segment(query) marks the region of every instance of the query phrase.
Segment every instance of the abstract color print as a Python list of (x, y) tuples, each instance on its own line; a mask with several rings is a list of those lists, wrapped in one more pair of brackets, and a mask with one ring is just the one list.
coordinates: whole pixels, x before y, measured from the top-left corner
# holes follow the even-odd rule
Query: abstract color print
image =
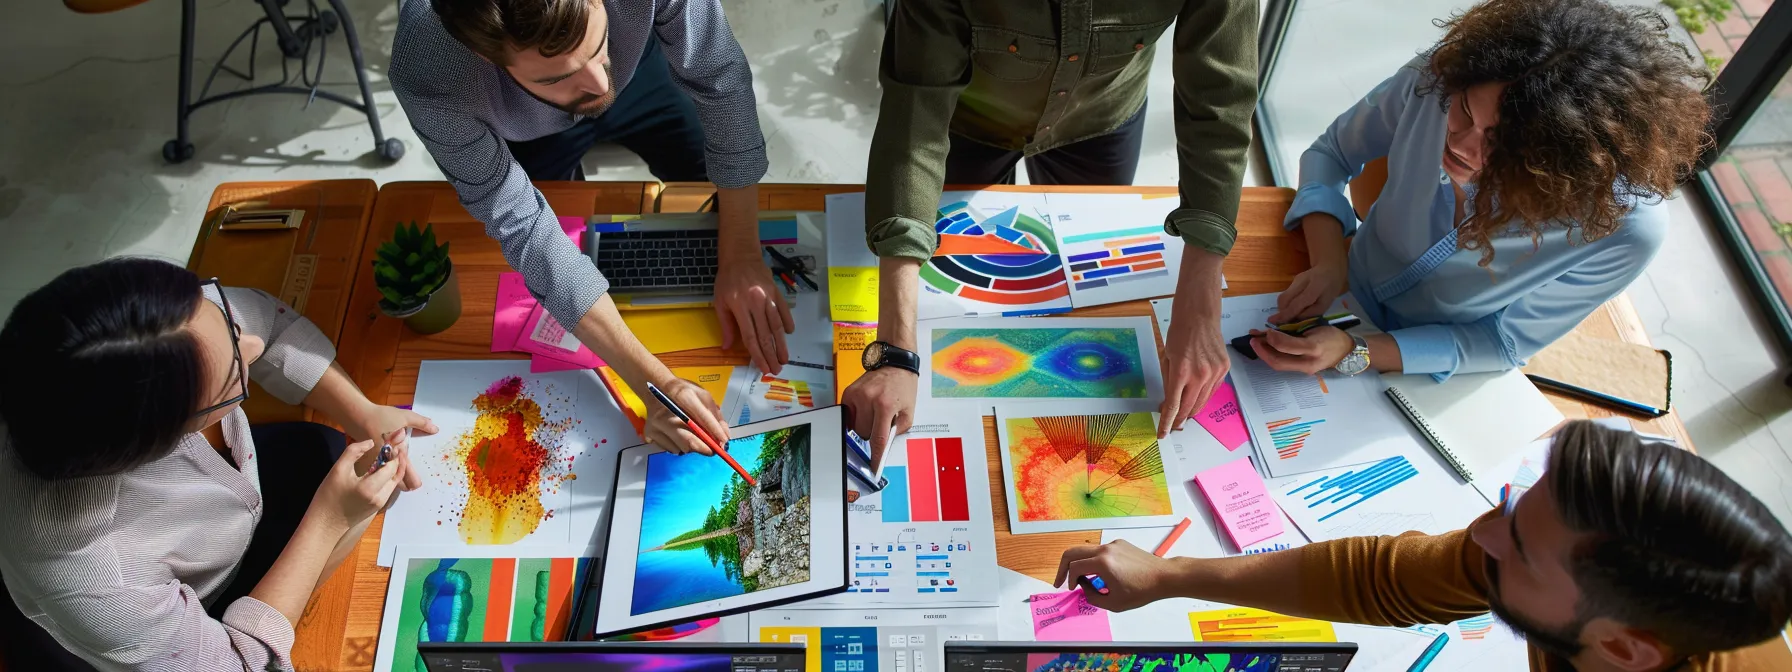
[(1008, 447), (1018, 518), (1026, 522), (1076, 520), (1165, 515), (1173, 511), (1154, 422), (1150, 413), (1119, 414), (1025, 418), (1006, 418), (1009, 441)]
[(932, 395), (936, 397), (1065, 398), (1144, 398), (1147, 393), (1136, 333), (1133, 328), (1044, 328), (988, 329), (953, 328), (932, 330)]
[[(517, 376), (501, 378), (471, 402), (477, 415), (473, 427), (460, 435), (446, 457), (449, 466), (445, 486), (464, 486), (467, 495), (459, 514), (458, 530), (465, 543), (480, 545), (511, 544), (526, 537), (555, 512), (543, 505), (543, 492), (557, 492), (563, 483), (573, 477), (569, 469), (574, 456), (562, 454), (563, 437), (578, 422), (560, 410), (571, 405), (571, 400), (554, 398), (551, 386), (527, 384)], [(563, 416), (552, 420), (547, 417), (555, 414)]]
[(493, 558), (487, 559), (455, 559), (415, 558), (408, 562), (391, 668), (395, 672), (423, 672), (425, 668), (417, 652), (418, 642), (452, 642), (559, 641), (570, 617), (571, 597), (580, 573), (588, 569), (589, 560), (568, 558), (540, 559)]
[(1279, 669), (1279, 654), (1270, 653), (1241, 652), (1237, 653), (1180, 653), (1094, 653), (1028, 654), (1027, 669), (1031, 672), (1274, 672)]
[(637, 615), (809, 581), (810, 575), (810, 425), (796, 426), (728, 440), (727, 451), (753, 474), (758, 486), (749, 486), (723, 460), (700, 455), (649, 454), (630, 614)]
[(940, 207), (935, 226), (941, 240), (933, 259), (921, 268), (921, 277), (932, 287), (944, 293), (988, 303), (1020, 307), (1069, 297), (1069, 286), (1049, 226), (1040, 219), (1012, 207), (985, 218), (965, 202), (957, 202)]

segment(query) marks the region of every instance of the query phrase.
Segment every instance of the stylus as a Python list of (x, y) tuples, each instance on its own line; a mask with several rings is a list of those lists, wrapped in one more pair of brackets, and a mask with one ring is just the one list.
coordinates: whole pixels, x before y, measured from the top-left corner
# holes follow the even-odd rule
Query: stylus
[(647, 383), (647, 387), (650, 394), (677, 416), (685, 425), (692, 432), (740, 475), (749, 486), (757, 487), (757, 482), (724, 448), (690, 418), (678, 405), (651, 383)]

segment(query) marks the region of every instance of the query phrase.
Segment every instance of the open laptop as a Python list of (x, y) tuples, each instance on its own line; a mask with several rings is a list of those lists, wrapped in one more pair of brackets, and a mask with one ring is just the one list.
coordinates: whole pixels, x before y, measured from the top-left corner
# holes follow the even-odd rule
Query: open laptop
[(418, 650), (428, 672), (808, 672), (803, 644), (700, 644), (633, 642), (544, 642), (540, 643), (419, 643)]
[(679, 307), (712, 303), (717, 272), (718, 216), (714, 213), (643, 214), (639, 219), (617, 222), (593, 222), (586, 250), (598, 269), (611, 284), (610, 292), (622, 308)]
[(1042, 642), (1006, 643), (955, 642), (945, 642), (945, 672), (1184, 672), (1190, 670), (1222, 672), (1344, 672), (1357, 652), (1357, 645), (1349, 643), (1295, 643), (1277, 642), (1215, 643), (1209, 642), (1145, 644)]

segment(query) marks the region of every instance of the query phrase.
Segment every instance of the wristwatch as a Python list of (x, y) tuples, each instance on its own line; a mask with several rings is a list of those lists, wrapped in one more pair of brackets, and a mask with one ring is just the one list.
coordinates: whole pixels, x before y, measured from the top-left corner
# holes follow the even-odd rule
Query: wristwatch
[(862, 365), (867, 372), (890, 366), (906, 370), (912, 373), (919, 374), (919, 358), (917, 354), (884, 341), (876, 341), (867, 345), (862, 353)]
[(1333, 367), (1336, 371), (1346, 376), (1355, 376), (1368, 369), (1371, 363), (1368, 345), (1364, 339), (1355, 335), (1350, 335), (1355, 344), (1355, 348)]

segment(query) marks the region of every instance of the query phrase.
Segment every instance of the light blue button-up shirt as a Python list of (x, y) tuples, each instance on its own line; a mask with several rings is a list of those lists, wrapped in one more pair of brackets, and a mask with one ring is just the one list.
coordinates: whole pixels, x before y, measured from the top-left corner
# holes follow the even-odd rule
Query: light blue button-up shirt
[[(1659, 198), (1636, 204), (1613, 235), (1587, 243), (1574, 222), (1560, 222), (1535, 243), (1517, 227), (1491, 240), (1496, 254), (1488, 267), (1478, 266), (1482, 252), (1459, 249), (1454, 220), (1455, 192), (1441, 162), (1449, 118), (1436, 93), (1421, 95), (1415, 91), (1427, 66), (1422, 57), (1406, 65), (1342, 115), (1300, 158), (1300, 188), (1284, 224), (1293, 231), (1308, 213), (1323, 212), (1342, 221), (1346, 236), (1355, 235), (1348, 254), (1350, 288), (1364, 316), (1395, 338), (1406, 374), (1432, 373), (1440, 382), (1453, 374), (1515, 368), (1568, 331), (1641, 274), (1664, 240), (1668, 211)], [(1360, 225), (1345, 194), (1346, 183), (1360, 173), (1365, 162), (1388, 156), (1389, 181)], [(1464, 188), (1472, 200), (1474, 184)]]

